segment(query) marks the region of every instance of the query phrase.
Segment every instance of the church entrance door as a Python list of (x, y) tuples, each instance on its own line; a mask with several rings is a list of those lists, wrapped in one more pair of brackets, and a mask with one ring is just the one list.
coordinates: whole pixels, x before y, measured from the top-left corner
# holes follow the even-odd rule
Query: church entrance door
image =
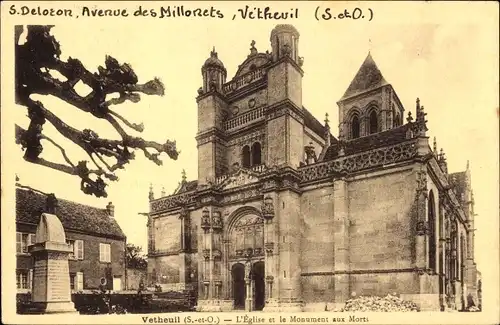
[(232, 274), (233, 286), (234, 309), (244, 309), (245, 307), (246, 288), (245, 281), (245, 267), (242, 263), (237, 263), (233, 265), (231, 273)]
[(263, 261), (260, 261), (253, 264), (252, 271), (254, 286), (254, 302), (255, 310), (263, 310), (265, 303), (265, 266)]

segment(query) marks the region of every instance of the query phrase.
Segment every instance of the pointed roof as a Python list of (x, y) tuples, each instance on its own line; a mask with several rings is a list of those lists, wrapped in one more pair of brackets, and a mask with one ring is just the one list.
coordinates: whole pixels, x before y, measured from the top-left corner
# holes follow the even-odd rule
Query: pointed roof
[(342, 97), (341, 100), (351, 97), (382, 86), (388, 84), (388, 83), (383, 76), (369, 52), (367, 56), (354, 78), (351, 82), (348, 88)]

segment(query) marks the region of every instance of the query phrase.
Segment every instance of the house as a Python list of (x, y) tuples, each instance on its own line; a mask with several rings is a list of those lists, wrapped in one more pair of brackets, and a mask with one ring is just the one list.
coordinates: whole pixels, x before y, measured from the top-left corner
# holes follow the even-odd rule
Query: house
[(107, 289), (117, 291), (125, 288), (126, 275), (125, 266), (125, 257), (126, 237), (114, 217), (114, 205), (110, 202), (105, 209), (101, 209), (62, 199), (55, 199), (55, 210), (50, 210), (46, 204), (56, 196), (46, 194), (37, 190), (18, 185), (16, 192), (16, 277), (18, 292), (26, 292), (31, 290), (33, 278), (33, 261), (31, 256), (28, 252), (28, 247), (35, 242), (36, 229), (42, 213), (54, 211), (60, 220), (65, 230), (67, 242), (72, 248), (74, 253), (70, 255), (69, 264), (71, 290), (78, 291), (99, 288), (101, 282), (106, 284)]
[(184, 174), (179, 188), (171, 195), (156, 198), (150, 189), (148, 272), (150, 282), (158, 283), (165, 290), (192, 290), (198, 294), (198, 310), (221, 311), (236, 309), (274, 311), (318, 311), (341, 306), (353, 295), (385, 295), (396, 292), (404, 299), (416, 302), (422, 310), (463, 309), (469, 293), (477, 303), (476, 264), (474, 254), (474, 202), (469, 164), (463, 171), (449, 173), (446, 155), (429, 139), (425, 108), (417, 98), (413, 113), (403, 105), (393, 87), (384, 77), (369, 53), (343, 95), (338, 93), (338, 137), (332, 135), (328, 118), (321, 124), (302, 103), (303, 58), (299, 56), (299, 33), (292, 25), (278, 25), (270, 33), (271, 51), (259, 52), (252, 41), (250, 52), (242, 61), (233, 79), (227, 80), (227, 71), (214, 48), (201, 68), (202, 86), (198, 91), (198, 131), (196, 135), (198, 154), (198, 176), (189, 182)]

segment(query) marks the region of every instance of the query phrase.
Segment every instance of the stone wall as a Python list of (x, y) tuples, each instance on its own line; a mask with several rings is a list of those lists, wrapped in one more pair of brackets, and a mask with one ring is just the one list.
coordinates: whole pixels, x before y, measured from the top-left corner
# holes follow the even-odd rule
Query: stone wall
[(162, 284), (166, 284), (179, 283), (181, 278), (181, 271), (180, 269), (183, 263), (179, 255), (172, 255), (168, 256), (159, 256), (155, 257), (155, 270), (157, 279), (157, 283)]
[(349, 196), (349, 219), (350, 223), (349, 236), (350, 266), (351, 270), (394, 269), (408, 268), (413, 266), (413, 235), (411, 209), (414, 203), (416, 184), (414, 180), (415, 176), (411, 170), (402, 170), (395, 173), (380, 175), (365, 175), (371, 177), (365, 177), (349, 182), (348, 188)]
[(147, 285), (146, 278), (147, 271), (145, 270), (139, 269), (135, 269), (127, 268), (127, 282), (126, 280), (127, 286), (127, 290), (136, 290), (138, 289), (142, 279), (143, 282), (144, 280), (144, 285)]
[[(341, 213), (341, 207), (334, 206), (334, 202), (342, 202), (341, 198), (334, 199), (334, 184), (328, 184), (305, 191), (301, 199), (301, 211), (303, 218), (303, 229), (301, 242), (302, 292), (305, 303), (313, 303), (323, 301), (330, 302), (334, 300), (336, 290), (351, 290), (342, 295), (347, 297), (353, 292), (364, 295), (393, 293), (419, 293), (418, 280), (410, 271), (414, 262), (413, 249), (414, 245), (411, 215), (411, 208), (415, 200), (414, 175), (410, 168), (396, 170), (361, 175), (347, 181), (347, 189), (348, 223), (347, 227), (349, 263), (347, 267), (349, 272), (355, 274), (346, 274), (342, 266), (335, 267), (335, 242), (334, 235), (341, 226), (334, 213)], [(335, 288), (335, 281), (339, 284), (339, 288)], [(343, 274), (334, 274), (341, 270)]]
[(177, 214), (175, 215), (161, 216), (154, 219), (154, 240), (155, 250), (162, 252), (173, 252), (178, 251), (181, 247), (181, 221)]
[[(235, 101), (231, 104), (231, 109), (232, 111), (236, 109), (237, 106), (237, 112), (239, 112), (235, 115), (231, 115), (232, 117), (237, 116), (254, 108), (262, 106), (267, 104), (267, 89), (262, 89), (248, 96), (246, 96)], [(255, 106), (253, 108), (249, 107), (249, 103), (252, 98), (255, 102)]]

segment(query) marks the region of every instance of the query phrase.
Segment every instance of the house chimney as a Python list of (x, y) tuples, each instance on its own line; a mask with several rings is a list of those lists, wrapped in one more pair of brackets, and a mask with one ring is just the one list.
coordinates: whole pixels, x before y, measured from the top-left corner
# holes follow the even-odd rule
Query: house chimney
[(58, 201), (55, 195), (56, 194), (48, 194), (46, 200), (46, 204), (45, 209), (46, 213), (52, 214), (55, 215), (57, 214)]
[(113, 218), (114, 216), (114, 204), (113, 206), (112, 202), (109, 202), (107, 206), (106, 207), (107, 212), (109, 216)]

